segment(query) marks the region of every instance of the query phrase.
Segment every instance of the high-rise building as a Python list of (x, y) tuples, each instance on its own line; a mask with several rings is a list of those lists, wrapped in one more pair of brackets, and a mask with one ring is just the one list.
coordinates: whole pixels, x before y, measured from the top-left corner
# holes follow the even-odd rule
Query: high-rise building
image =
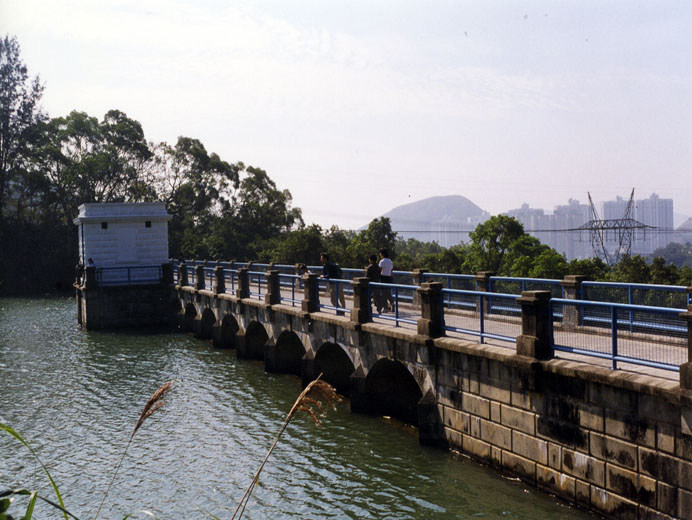
[(633, 237), (632, 254), (649, 254), (659, 248), (664, 247), (672, 241), (673, 235), (665, 231), (674, 229), (673, 199), (662, 199), (654, 193), (647, 199), (636, 200), (635, 205), (634, 218), (644, 224), (654, 226), (658, 229), (652, 230), (636, 230)]

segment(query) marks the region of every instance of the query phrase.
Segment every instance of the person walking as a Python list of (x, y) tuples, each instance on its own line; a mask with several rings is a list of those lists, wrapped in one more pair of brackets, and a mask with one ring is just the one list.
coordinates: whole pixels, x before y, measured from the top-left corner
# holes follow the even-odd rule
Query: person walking
[[(389, 256), (389, 251), (385, 248), (379, 249), (380, 259), (379, 265), (380, 271), (380, 282), (389, 284), (393, 283), (393, 278), (392, 274), (393, 270), (393, 263)], [(386, 302), (385, 312), (389, 312), (394, 309), (394, 303), (390, 289), (385, 289), (383, 292), (383, 298)]]
[[(380, 268), (377, 262), (377, 257), (375, 254), (371, 254), (368, 259), (369, 263), (365, 268), (365, 275), (371, 282), (380, 283)], [(383, 309), (382, 294), (382, 289), (373, 287), (370, 290), (371, 298), (372, 302), (375, 306), (377, 314), (381, 314)]]
[(338, 308), (345, 308), (345, 300), (343, 290), (340, 290), (338, 282), (329, 282), (330, 279), (339, 280), (342, 275), (340, 267), (331, 261), (328, 253), (324, 252), (320, 254), (320, 260), (323, 266), (323, 273), (321, 278), (328, 280), (328, 288), (332, 305), (336, 310), (337, 315), (345, 315), (344, 311)]

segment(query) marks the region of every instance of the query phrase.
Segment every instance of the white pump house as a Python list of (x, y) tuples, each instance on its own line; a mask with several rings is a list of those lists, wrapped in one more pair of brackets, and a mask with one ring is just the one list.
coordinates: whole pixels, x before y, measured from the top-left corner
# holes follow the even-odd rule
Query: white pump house
[(160, 266), (169, 262), (168, 251), (168, 221), (173, 217), (167, 213), (164, 202), (148, 202), (144, 203), (86, 203), (79, 206), (79, 215), (73, 222), (78, 227), (80, 263), (86, 267), (94, 266), (99, 274), (100, 281), (107, 283), (116, 283), (148, 279), (153, 277), (153, 268), (158, 275)]

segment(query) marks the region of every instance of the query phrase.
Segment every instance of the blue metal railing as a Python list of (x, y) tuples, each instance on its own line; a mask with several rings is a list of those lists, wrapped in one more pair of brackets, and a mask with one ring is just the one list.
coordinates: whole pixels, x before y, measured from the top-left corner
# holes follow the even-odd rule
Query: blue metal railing
[[(516, 342), (516, 334), (510, 335), (497, 332), (497, 329), (506, 328), (508, 324), (500, 321), (490, 327), (487, 319), (493, 312), (497, 314), (497, 308), (504, 308), (508, 314), (521, 315), (521, 309), (516, 302), (518, 296), (513, 294), (491, 293), (479, 291), (473, 291), (449, 289), (442, 289), (443, 311), (447, 316), (449, 310), (456, 308), (474, 311), (472, 316), (467, 315), (457, 318), (462, 324), (455, 326), (447, 322), (452, 320), (444, 319), (445, 330), (478, 336), (481, 344), (487, 338), (510, 342)], [(497, 302), (503, 302), (504, 304), (493, 307), (492, 303), (493, 299)], [(478, 324), (474, 327), (470, 326), (474, 323)], [(493, 327), (496, 331), (488, 330)], [(513, 327), (517, 326), (518, 322)]]
[(320, 279), (329, 294), (330, 298), (330, 304), (324, 304), (320, 302), (320, 308), (334, 310), (339, 316), (351, 311), (345, 305), (345, 298), (346, 288), (350, 288), (350, 280), (346, 279), (339, 279), (332, 278), (328, 279)]
[(162, 265), (150, 265), (148, 266), (108, 267), (97, 268), (95, 272), (96, 278), (96, 282), (100, 285), (120, 285), (143, 284), (159, 283), (162, 279)]
[[(677, 371), (680, 364), (687, 361), (686, 343), (687, 323), (678, 316), (690, 302), (686, 287), (598, 282), (582, 282), (582, 293), (592, 297), (577, 300), (561, 298), (562, 286), (560, 281), (529, 278), (491, 277), (490, 289), (511, 288), (509, 292), (487, 292), (455, 288), (460, 286), (475, 287), (475, 277), (471, 275), (456, 275), (441, 273), (424, 273), (423, 281), (442, 281), (446, 286), (441, 292), (446, 331), (477, 336), (482, 344), (487, 338), (512, 343), (520, 333), (521, 309), (516, 299), (523, 290), (548, 289), (553, 295), (550, 304), (550, 342), (554, 351), (610, 360), (612, 369), (623, 363)], [(369, 302), (373, 303), (375, 294), (390, 296), (391, 309), (381, 312), (371, 311), (373, 318), (394, 322), (394, 326), (415, 325), (420, 316), (417, 308), (412, 306), (417, 285), (369, 283)], [(336, 280), (318, 279), (323, 296), (328, 285), (337, 292), (336, 302), (320, 303), (320, 309), (343, 313), (351, 311), (341, 297), (353, 292), (349, 281), (364, 274), (362, 269), (342, 269), (344, 278)], [(293, 274), (294, 266), (275, 264), (273, 268), (278, 270), (282, 304), (299, 305), (303, 298), (301, 277)], [(253, 264), (258, 270), (249, 271), (250, 297), (261, 299), (266, 291), (266, 272), (262, 270), (267, 264)], [(226, 292), (234, 293), (237, 286), (237, 269), (223, 268)], [(186, 261), (188, 284), (195, 285), (195, 265), (206, 265), (202, 262)], [(206, 287), (213, 287), (213, 268), (207, 264), (202, 270)], [(161, 266), (152, 266), (156, 271), (156, 279), (161, 280)], [(321, 266), (310, 266), (311, 271), (321, 274)], [(179, 268), (174, 264), (174, 275), (180, 280)], [(398, 272), (403, 278), (411, 273)], [(662, 300), (663, 305), (649, 305)], [(639, 301), (646, 304), (630, 303)]]
[[(262, 299), (263, 295), (262, 290), (262, 286), (265, 285), (265, 294), (266, 292), (266, 273), (262, 271), (248, 271), (249, 293), (250, 297), (253, 297), (258, 299)], [(256, 287), (256, 291), (253, 291), (253, 287)]]
[[(679, 371), (679, 365), (687, 360), (686, 342), (687, 332), (687, 324), (679, 315), (686, 310), (673, 308), (554, 298), (550, 303), (550, 342), (553, 350), (611, 360), (611, 369), (618, 369), (618, 363), (625, 363), (675, 371)], [(588, 318), (588, 309), (599, 308), (599, 319)], [(560, 317), (556, 318), (555, 307), (561, 307)], [(562, 339), (557, 339), (555, 335), (560, 335)]]
[[(302, 285), (301, 276), (289, 274), (279, 274), (280, 300), (282, 302), (289, 302), (293, 307), (299, 304), (303, 301), (301, 290), (302, 292)], [(291, 291), (291, 297), (283, 297), (283, 290), (289, 288)], [(297, 298), (297, 293), (301, 295), (300, 299)]]
[[(417, 324), (417, 319), (410, 317), (410, 313), (403, 313), (402, 304), (410, 304), (413, 300), (413, 293), (420, 287), (415, 285), (393, 284), (373, 282), (368, 284), (368, 302), (375, 305), (376, 309), (373, 313), (371, 309), (372, 316), (389, 321), (394, 321), (396, 327), (400, 327), (399, 323)], [(389, 312), (377, 312), (378, 305), (384, 308), (389, 308)]]

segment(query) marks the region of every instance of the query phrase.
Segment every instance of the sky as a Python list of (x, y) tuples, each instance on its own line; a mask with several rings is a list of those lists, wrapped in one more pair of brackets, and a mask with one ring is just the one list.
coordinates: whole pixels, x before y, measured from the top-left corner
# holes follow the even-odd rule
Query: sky
[(355, 229), (399, 205), (438, 195), (463, 195), (493, 215), (525, 204), (549, 210), (574, 198), (586, 204), (589, 191), (596, 202), (626, 196), (635, 188), (635, 198), (647, 198), (652, 193), (674, 200), (675, 213), (692, 215), (692, 2), (661, 0), (464, 1), (306, 0), (133, 0), (0, 0), (0, 34), (17, 35), (26, 65), (46, 83), (42, 107), (54, 118), (78, 110), (100, 118), (110, 109), (118, 109), (142, 123), (148, 141), (175, 143), (178, 136), (195, 137), (224, 160), (264, 168), (281, 189), (289, 189), (306, 222)]

